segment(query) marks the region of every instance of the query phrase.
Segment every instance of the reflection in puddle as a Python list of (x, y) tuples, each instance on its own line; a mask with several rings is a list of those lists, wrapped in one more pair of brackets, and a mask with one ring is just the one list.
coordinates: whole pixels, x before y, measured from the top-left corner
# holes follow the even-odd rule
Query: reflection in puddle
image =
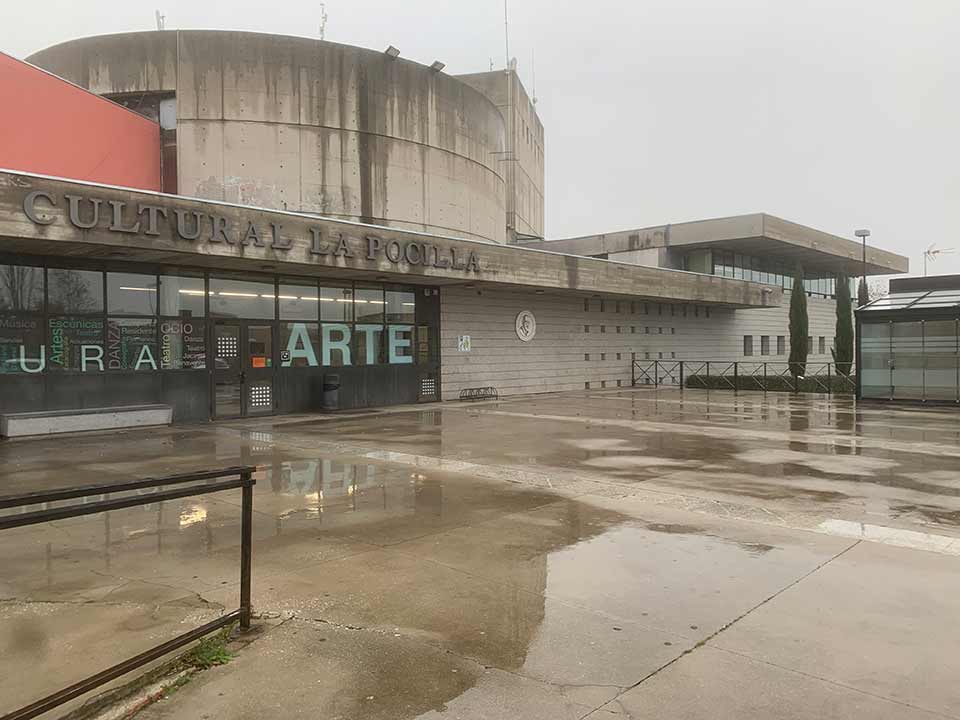
[(703, 528), (697, 526), (682, 524), (650, 523), (642, 523), (643, 527), (648, 530), (659, 533), (686, 535), (693, 535), (716, 540), (738, 546), (749, 553), (756, 555), (762, 555), (776, 548), (771, 545), (763, 543), (742, 541), (710, 533)]
[(207, 510), (205, 506), (193, 504), (180, 509), (179, 524), (181, 529), (205, 521), (207, 517)]

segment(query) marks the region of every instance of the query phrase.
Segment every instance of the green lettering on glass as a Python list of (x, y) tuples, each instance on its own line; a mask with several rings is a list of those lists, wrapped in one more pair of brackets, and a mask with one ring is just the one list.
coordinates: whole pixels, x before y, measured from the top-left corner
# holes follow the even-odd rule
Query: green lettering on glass
[[(87, 363), (96, 363), (100, 371), (104, 371), (103, 360), (103, 348), (98, 345), (81, 345), (81, 367), (82, 371), (87, 372)], [(93, 355), (88, 354), (88, 351), (94, 351)]]
[(318, 365), (317, 359), (311, 342), (306, 324), (302, 323), (295, 323), (290, 326), (290, 336), (286, 348), (287, 354), (287, 358), (281, 362), (282, 367), (290, 367), (295, 359), (300, 358), (306, 359), (308, 366), (313, 367)]
[(357, 324), (356, 331), (364, 333), (364, 344), (366, 349), (365, 356), (365, 364), (370, 365), (378, 363), (377, 352), (377, 333), (382, 332), (384, 326), (377, 324)]
[[(45, 345), (39, 345), (40, 358), (35, 359), (25, 357), (25, 346), (19, 345), (19, 363), (22, 371), (28, 373), (39, 373), (45, 369)], [(29, 367), (27, 362), (32, 362), (36, 363), (36, 367)]]
[(134, 369), (139, 370), (142, 364), (148, 364), (154, 370), (158, 369), (152, 353), (148, 345), (142, 345), (141, 349), (137, 360)]
[[(351, 333), (350, 327), (345, 324), (324, 324), (322, 327), (322, 360), (324, 366), (332, 366), (331, 355), (334, 350), (340, 352), (341, 366), (349, 366), (352, 364), (350, 347)], [(332, 335), (335, 332), (339, 333), (339, 339), (334, 340)]]
[(399, 337), (399, 332), (412, 332), (412, 326), (408, 325), (398, 325), (388, 327), (388, 360), (390, 364), (410, 364), (414, 361), (412, 355), (399, 355), (398, 350), (405, 348), (410, 348), (411, 344), (410, 338)]

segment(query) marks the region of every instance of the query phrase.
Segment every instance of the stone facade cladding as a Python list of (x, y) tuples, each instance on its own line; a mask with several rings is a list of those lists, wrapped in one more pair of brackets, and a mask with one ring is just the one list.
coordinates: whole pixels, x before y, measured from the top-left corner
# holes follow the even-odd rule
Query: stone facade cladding
[[(788, 306), (765, 309), (735, 310), (714, 306), (603, 298), (597, 298), (554, 293), (541, 295), (527, 291), (455, 288), (441, 290), (442, 399), (456, 399), (462, 388), (493, 385), (503, 395), (581, 390), (631, 386), (631, 360), (705, 360), (753, 362), (787, 362), (789, 350)], [(810, 363), (832, 362), (830, 350), (835, 332), (835, 305), (834, 300), (808, 297), (809, 330), (813, 341)], [(514, 331), (518, 312), (531, 309), (537, 320), (537, 336), (530, 342), (521, 342)], [(463, 334), (471, 337), (470, 352), (458, 351), (458, 340)], [(753, 336), (753, 356), (744, 356), (744, 335)], [(769, 356), (761, 355), (761, 336), (769, 336)], [(777, 336), (784, 336), (784, 354), (777, 354)], [(819, 352), (819, 337), (824, 337), (824, 354)]]

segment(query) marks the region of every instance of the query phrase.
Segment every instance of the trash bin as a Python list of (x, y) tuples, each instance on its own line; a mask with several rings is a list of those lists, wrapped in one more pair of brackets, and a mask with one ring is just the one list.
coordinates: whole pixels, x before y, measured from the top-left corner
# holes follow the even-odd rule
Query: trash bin
[(339, 406), (339, 398), (340, 378), (340, 374), (327, 374), (323, 376), (322, 395), (322, 409), (327, 410), (336, 410)]

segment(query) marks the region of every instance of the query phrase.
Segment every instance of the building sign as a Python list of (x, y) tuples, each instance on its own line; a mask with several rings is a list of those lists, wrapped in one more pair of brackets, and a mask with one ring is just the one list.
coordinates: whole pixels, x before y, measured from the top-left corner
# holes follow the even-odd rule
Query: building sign
[(526, 342), (533, 340), (536, 334), (536, 320), (534, 314), (528, 310), (524, 310), (517, 314), (515, 325), (516, 334), (521, 341)]
[(372, 264), (385, 259), (390, 264), (461, 271), (466, 274), (481, 272), (480, 259), (473, 250), (454, 247), (441, 247), (426, 240), (390, 240), (371, 233), (353, 236), (312, 225), (304, 237), (291, 236), (280, 223), (259, 223), (253, 219), (234, 223), (226, 216), (143, 202), (134, 203), (66, 193), (62, 195), (36, 189), (26, 195), (23, 202), (23, 212), (30, 221), (39, 226), (49, 226), (59, 221), (51, 211), (54, 207), (66, 209), (67, 223), (79, 230), (99, 229), (118, 235), (153, 237), (168, 235), (176, 242), (188, 244), (221, 245), (239, 248), (267, 248), (284, 253), (301, 244), (316, 262), (333, 264), (337, 258), (357, 259)]
[(458, 337), (458, 352), (471, 352), (471, 335), (462, 335)]
[(206, 365), (205, 359), (206, 355), (204, 327), (202, 321), (196, 322), (189, 320), (162, 320), (160, 324), (160, 365), (162, 369), (205, 369)]

